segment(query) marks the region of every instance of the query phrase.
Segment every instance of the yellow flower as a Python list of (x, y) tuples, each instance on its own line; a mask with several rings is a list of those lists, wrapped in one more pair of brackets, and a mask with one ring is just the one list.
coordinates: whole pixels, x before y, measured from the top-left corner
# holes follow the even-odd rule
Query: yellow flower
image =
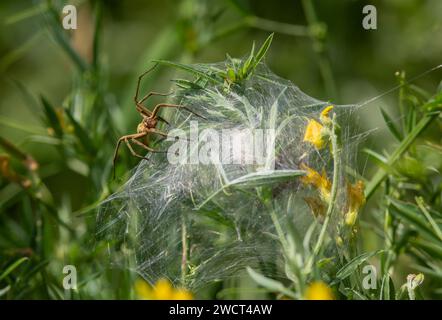
[(189, 300), (193, 299), (192, 294), (188, 291), (184, 289), (180, 288), (174, 288), (171, 284), (167, 279), (161, 279), (157, 281), (154, 287), (149, 286), (144, 280), (139, 279), (135, 283), (135, 291), (138, 297), (145, 300)]
[(173, 300), (192, 300), (193, 298), (192, 294), (188, 291), (184, 289), (176, 289), (174, 295)]
[(306, 128), (303, 141), (308, 142), (315, 146), (318, 150), (323, 148), (325, 144), (322, 133), (323, 127), (320, 123), (313, 119), (310, 119), (306, 127)]
[(305, 299), (308, 300), (334, 300), (334, 296), (332, 291), (330, 287), (323, 282), (319, 281), (314, 281), (316, 282), (311, 283), (307, 289), (305, 295)]
[(345, 217), (345, 223), (349, 226), (353, 226), (356, 221), (359, 212), (361, 208), (365, 203), (365, 199), (364, 190), (365, 187), (363, 181), (358, 180), (354, 185), (347, 183), (347, 192), (348, 200), (347, 204), (348, 208)]
[(328, 202), (330, 198), (331, 184), (330, 180), (329, 180), (324, 169), (321, 175), (316, 171), (305, 164), (301, 163), (301, 168), (306, 171), (306, 175), (301, 178), (302, 183), (313, 186), (319, 191), (321, 196), (324, 201)]
[(313, 119), (309, 120), (306, 128), (303, 141), (308, 142), (315, 146), (318, 150), (322, 149), (325, 145), (327, 141), (325, 139), (327, 132), (324, 128), (323, 124), (327, 126), (331, 124), (329, 114), (333, 108), (332, 104), (323, 109), (320, 114), (320, 120), (322, 124)]
[(139, 279), (135, 281), (135, 283), (134, 288), (137, 295), (139, 297), (142, 299), (147, 300), (152, 299), (152, 288), (143, 280)]
[(329, 105), (322, 110), (320, 114), (320, 118), (321, 122), (325, 125), (330, 123), (330, 119), (329, 114), (332, 109), (333, 109), (333, 105)]

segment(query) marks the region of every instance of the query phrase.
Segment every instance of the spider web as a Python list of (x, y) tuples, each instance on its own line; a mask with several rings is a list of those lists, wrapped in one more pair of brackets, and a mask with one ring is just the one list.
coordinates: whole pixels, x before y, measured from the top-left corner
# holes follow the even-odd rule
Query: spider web
[[(239, 86), (234, 85), (227, 89), (225, 85), (208, 83), (204, 87), (179, 90), (171, 99), (173, 103), (182, 104), (205, 118), (201, 118), (180, 109), (171, 116), (168, 133), (175, 127), (191, 135), (193, 121), (197, 121), (199, 130), (210, 129), (219, 132), (224, 129), (251, 130), (274, 128), (276, 133), (272, 141), (275, 152), (273, 168), (255, 164), (207, 164), (171, 163), (165, 154), (146, 154), (150, 161), (141, 161), (129, 179), (120, 189), (101, 204), (97, 220), (99, 238), (107, 240), (112, 248), (111, 254), (115, 263), (130, 267), (152, 284), (160, 278), (167, 278), (174, 284), (194, 289), (210, 283), (239, 275), (247, 266), (255, 268), (265, 275), (276, 278), (283, 277), (283, 258), (269, 211), (273, 209), (286, 232), (293, 228), (302, 237), (315, 220), (303, 197), (314, 195), (315, 191), (303, 186), (297, 178), (280, 179), (299, 169), (301, 161), (318, 171), (325, 170), (330, 178), (333, 167), (329, 148), (318, 151), (302, 140), (308, 119), (318, 119), (319, 112), (330, 103), (311, 98), (292, 83), (273, 74), (262, 62), (252, 75)], [(341, 156), (342, 167), (350, 166), (355, 159), (353, 149), (360, 139), (349, 124), (354, 106), (334, 106), (341, 129), (343, 150)], [(339, 192), (337, 200), (337, 209), (330, 226), (330, 233), (337, 233), (345, 201), (345, 192)], [(192, 66), (203, 72), (228, 68), (228, 61), (215, 64), (201, 64)], [(339, 179), (339, 190), (345, 190), (346, 179), (342, 170)], [(177, 141), (161, 141), (158, 146), (165, 150)], [(189, 141), (190, 146), (197, 150), (202, 145), (198, 139)], [(252, 177), (266, 176), (258, 187)], [(262, 202), (263, 197), (271, 200), (266, 204)]]

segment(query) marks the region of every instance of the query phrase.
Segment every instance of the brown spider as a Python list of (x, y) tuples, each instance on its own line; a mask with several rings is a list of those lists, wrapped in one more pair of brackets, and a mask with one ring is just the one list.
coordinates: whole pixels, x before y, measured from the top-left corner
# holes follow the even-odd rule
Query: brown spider
[[(159, 116), (158, 113), (162, 108), (182, 108), (200, 117), (204, 118), (183, 105), (161, 103), (156, 105), (152, 111), (148, 110), (143, 104), (150, 96), (166, 96), (171, 93), (163, 94), (165, 93), (150, 92), (140, 100), (138, 99), (140, 84), (143, 77), (154, 69), (158, 64), (155, 65), (139, 76), (134, 101), (136, 106), (136, 110), (139, 112), (143, 119), (137, 126), (137, 133), (125, 135), (118, 139), (113, 159), (113, 174), (115, 178), (115, 165), (117, 158), (120, 145), (123, 140), (133, 156), (143, 159), (148, 160), (147, 158), (136, 153), (132, 147), (131, 142), (134, 143), (151, 152), (158, 153), (167, 153), (167, 151), (155, 150), (147, 145), (147, 135), (154, 133), (167, 138), (169, 136), (165, 133), (156, 129), (157, 122), (160, 121), (170, 124), (166, 120)], [(138, 139), (142, 139), (144, 141), (139, 141)]]

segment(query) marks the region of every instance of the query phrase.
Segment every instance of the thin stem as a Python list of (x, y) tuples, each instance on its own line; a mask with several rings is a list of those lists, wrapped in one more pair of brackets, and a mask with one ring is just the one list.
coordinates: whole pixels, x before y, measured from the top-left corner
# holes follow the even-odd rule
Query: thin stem
[(400, 72), (398, 76), (399, 78), (399, 83), (401, 86), (399, 90), (399, 102), (398, 100), (400, 114), (402, 115), (401, 120), (402, 133), (405, 135), (407, 131), (405, 115), (406, 115), (405, 104), (404, 105), (405, 99), (405, 86), (404, 88), (405, 82), (405, 77), (404, 72)]
[(182, 233), (182, 251), (181, 272), (181, 282), (182, 286), (185, 286), (185, 282), (187, 273), (187, 254), (188, 250), (187, 239), (187, 229), (184, 216), (182, 218), (182, 225), (181, 229)]
[(325, 30), (322, 36), (319, 31), (321, 23), (318, 19), (313, 5), (312, 0), (303, 0), (302, 4), (305, 16), (308, 24), (310, 37), (313, 43), (313, 49), (316, 55), (321, 76), (323, 78), (325, 89), (330, 99), (331, 98), (337, 98), (337, 90), (329, 60), (325, 53), (324, 49), (325, 35)]
[(312, 269), (313, 264), (316, 257), (319, 253), (322, 247), (324, 241), (328, 226), (330, 220), (334, 210), (334, 206), (337, 195), (338, 184), (340, 167), (339, 154), (340, 156), (340, 147), (338, 143), (338, 138), (336, 132), (336, 114), (333, 115), (330, 137), (331, 142), (332, 146), (333, 168), (333, 178), (330, 197), (324, 221), (316, 244), (312, 253), (307, 263), (306, 267), (307, 273)]
[(302, 276), (298, 270), (298, 269), (293, 263), (292, 259), (290, 259), (290, 254), (289, 247), (288, 243), (278, 219), (273, 208), (269, 205), (267, 201), (264, 202), (270, 213), (271, 218), (281, 244), (283, 249), (283, 254), (287, 263), (293, 268), (293, 273), (298, 277), (297, 281), (293, 281), (295, 288), (297, 293), (303, 293), (303, 288), (302, 284), (303, 284)]
[(288, 248), (287, 240), (285, 237), (284, 233), (277, 217), (273, 208), (269, 208), (270, 210), (270, 216), (274, 225), (280, 241), (283, 247), (284, 251), (284, 255), (286, 255), (288, 251), (287, 252)]
[(244, 18), (246, 23), (249, 27), (251, 27), (262, 30), (269, 31), (292, 36), (309, 36), (309, 32), (307, 27), (302, 25), (295, 25), (266, 19), (254, 16), (248, 16)]

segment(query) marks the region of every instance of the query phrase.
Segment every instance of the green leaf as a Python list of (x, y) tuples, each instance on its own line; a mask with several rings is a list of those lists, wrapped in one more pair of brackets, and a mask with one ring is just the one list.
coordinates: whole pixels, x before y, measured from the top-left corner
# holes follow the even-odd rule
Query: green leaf
[(1, 297), (7, 293), (11, 288), (10, 286), (6, 286), (5, 288), (0, 289), (0, 297)]
[(232, 68), (228, 68), (227, 73), (227, 79), (231, 82), (235, 82), (236, 78), (236, 76), (235, 72)]
[(390, 131), (393, 135), (398, 141), (402, 141), (403, 137), (399, 130), (398, 130), (394, 124), (394, 122), (390, 117), (386, 111), (382, 108), (380, 110), (384, 120), (386, 124)]
[(272, 292), (276, 292), (281, 293), (289, 297), (296, 299), (296, 295), (290, 290), (283, 285), (283, 284), (278, 281), (268, 278), (258, 273), (251, 268), (247, 266), (247, 271), (251, 278), (258, 284), (263, 287)]
[(229, 186), (233, 186), (245, 188), (250, 188), (277, 183), (279, 183), (290, 180), (298, 176), (304, 175), (306, 171), (300, 170), (272, 170), (270, 171), (260, 171), (249, 174), (246, 175), (234, 180), (229, 183)]
[[(391, 155), (387, 162), (388, 166), (393, 167), (397, 161), (408, 149), (418, 137), (434, 120), (438, 118), (440, 111), (432, 113), (428, 113), (424, 116), (407, 136), (403, 139), (401, 143)], [(365, 190), (365, 196), (367, 200), (371, 197), (379, 186), (384, 180), (388, 174), (382, 167), (378, 171), (369, 182)], [(429, 105), (430, 103), (426, 104)], [(442, 94), (441, 97), (442, 100)]]
[(27, 257), (22, 257), (13, 263), (7, 268), (6, 269), (1, 275), (0, 273), (0, 281), (4, 279), (6, 277), (17, 268), (22, 264), (30, 259)]
[(426, 252), (433, 258), (437, 259), (442, 260), (442, 245), (439, 243), (435, 243), (419, 238), (418, 239), (414, 238), (409, 240), (412, 245)]
[(380, 300), (394, 300), (396, 295), (393, 281), (392, 280), (388, 273), (385, 273), (382, 279), (382, 283), (380, 293)]
[(210, 201), (217, 195), (222, 192), (226, 189), (230, 187), (253, 188), (264, 185), (283, 182), (305, 174), (305, 171), (301, 170), (270, 170), (266, 171), (260, 171), (251, 173), (240, 177), (234, 180), (230, 181), (221, 188), (213, 193), (208, 197), (199, 205), (197, 207), (198, 211), (200, 209)]
[(95, 1), (94, 4), (94, 13), (95, 23), (94, 27), (93, 48), (93, 55), (92, 64), (95, 70), (99, 69), (98, 68), (99, 62), (99, 49), (102, 31), (102, 11), (103, 13), (102, 6), (102, 1)]
[(70, 121), (74, 127), (74, 131), (76, 136), (79, 140), (86, 152), (87, 152), (91, 155), (93, 155), (97, 152), (94, 145), (88, 134), (73, 116), (69, 110), (65, 109), (65, 113), (66, 113)]
[(265, 41), (261, 47), (258, 51), (254, 60), (253, 69), (258, 65), (265, 56), (272, 42), (272, 41), (274, 34), (275, 33), (273, 33), (269, 35), (269, 36)]
[(252, 48), (249, 56), (247, 60), (245, 61), (243, 66), (242, 69), (243, 76), (246, 77), (250, 74), (250, 67), (253, 66), (254, 57), (255, 43), (254, 41), (252, 47)]
[(44, 108), (45, 116), (46, 114), (47, 125), (48, 125), (54, 129), (55, 133), (59, 138), (63, 135), (63, 131), (60, 123), (54, 108), (53, 107), (43, 96), (39, 96), (42, 104)]
[(379, 254), (380, 253), (384, 251), (382, 250), (378, 250), (376, 251), (364, 253), (354, 258), (350, 261), (337, 272), (336, 275), (335, 280), (333, 281), (333, 285), (345, 279), (354, 273), (359, 266), (367, 260), (372, 257)]
[(39, 15), (46, 10), (48, 6), (46, 2), (41, 2), (41, 3), (33, 5), (28, 8), (11, 15), (7, 17), (5, 17), (4, 24), (7, 25), (15, 24), (16, 23), (36, 16)]
[(59, 12), (51, 4), (48, 8), (47, 21), (48, 27), (55, 40), (68, 56), (80, 71), (81, 72), (85, 72), (88, 68), (88, 64), (84, 60), (71, 45), (71, 43), (66, 34), (60, 23), (59, 18)]
[(372, 159), (378, 166), (382, 168), (387, 172), (391, 174), (395, 173), (394, 172), (394, 169), (388, 165), (388, 161), (385, 157), (374, 151), (370, 149), (366, 149), (366, 148), (362, 150), (362, 152), (368, 155), (370, 159)]
[(172, 67), (188, 72), (196, 76), (198, 76), (206, 79), (212, 82), (220, 84), (223, 84), (223, 80), (213, 75), (208, 74), (192, 66), (180, 63), (163, 60), (153, 60), (153, 62), (155, 62)]
[(431, 226), (425, 218), (420, 211), (418, 207), (412, 204), (403, 202), (389, 197), (389, 199), (392, 205), (391, 213), (397, 217), (403, 219), (420, 232), (422, 236), (425, 236), (440, 243), (441, 242), (438, 236), (435, 232), (431, 227)]
[(434, 220), (429, 211), (426, 207), (426, 205), (422, 197), (416, 197), (416, 202), (419, 208), (426, 218), (430, 224), (434, 232), (441, 241), (442, 241), (442, 233), (441, 229), (435, 220)]
[(184, 79), (172, 79), (171, 81), (181, 88), (186, 89), (203, 89), (203, 87), (197, 83)]

